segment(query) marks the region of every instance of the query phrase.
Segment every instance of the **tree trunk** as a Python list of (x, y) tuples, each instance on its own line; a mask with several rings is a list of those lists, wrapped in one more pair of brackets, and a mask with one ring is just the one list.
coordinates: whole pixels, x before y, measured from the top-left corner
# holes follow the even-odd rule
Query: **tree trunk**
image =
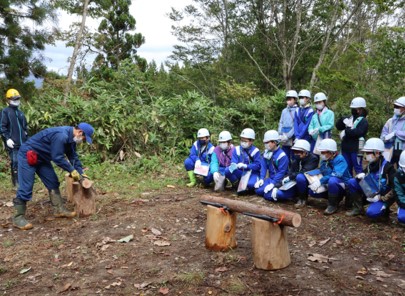
[(78, 182), (73, 182), (73, 180), (68, 173), (65, 177), (67, 200), (75, 205), (75, 211), (79, 217), (83, 217), (91, 215), (96, 212), (96, 198), (97, 194), (92, 186), (92, 182), (88, 180), (82, 184)]
[(228, 199), (220, 197), (211, 196), (207, 195), (200, 196), (200, 201), (205, 201), (219, 204), (227, 206), (231, 211), (242, 213), (247, 213), (261, 215), (269, 216), (280, 220), (278, 223), (283, 225), (295, 227), (299, 227), (301, 223), (301, 217), (299, 214), (287, 211), (282, 209), (278, 209), (262, 206), (251, 204), (247, 202)]
[(80, 50), (83, 36), (83, 33), (85, 28), (87, 12), (88, 8), (89, 0), (83, 0), (83, 9), (81, 25), (76, 37), (75, 47), (74, 48), (70, 62), (67, 78), (64, 97), (64, 104), (66, 104), (67, 100), (68, 92), (69, 94), (73, 73), (79, 51)]

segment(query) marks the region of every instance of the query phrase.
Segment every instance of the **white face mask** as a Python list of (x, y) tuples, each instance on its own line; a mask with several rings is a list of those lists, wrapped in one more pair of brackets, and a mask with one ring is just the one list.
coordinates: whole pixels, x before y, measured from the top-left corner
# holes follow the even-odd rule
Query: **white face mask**
[(264, 145), (265, 149), (270, 150), (271, 150), (270, 147), (270, 143), (265, 143)]
[(374, 162), (374, 160), (375, 162), (377, 158), (372, 154), (367, 154), (366, 156), (366, 160), (370, 163)]
[(401, 109), (395, 108), (394, 111), (394, 115), (398, 115), (397, 116), (401, 115)]
[(219, 145), (221, 149), (222, 150), (227, 150), (228, 148), (228, 143), (224, 142), (226, 143), (220, 143)]
[(299, 99), (299, 102), (300, 106), (304, 106), (306, 104), (306, 100), (304, 99)]
[(295, 100), (293, 99), (285, 101), (287, 102), (287, 106), (291, 107), (295, 105)]
[(250, 147), (250, 143), (248, 142), (240, 142), (241, 147), (244, 149), (246, 149)]
[(81, 137), (74, 137), (73, 139), (76, 144), (81, 144), (83, 142), (83, 138)]
[(328, 160), (328, 159), (327, 155), (323, 154), (320, 155), (321, 160), (325, 161)]
[(19, 106), (20, 104), (20, 100), (10, 100), (9, 103), (10, 105), (15, 106)]
[(316, 104), (315, 106), (317, 110), (322, 110), (324, 107), (324, 105), (322, 104)]

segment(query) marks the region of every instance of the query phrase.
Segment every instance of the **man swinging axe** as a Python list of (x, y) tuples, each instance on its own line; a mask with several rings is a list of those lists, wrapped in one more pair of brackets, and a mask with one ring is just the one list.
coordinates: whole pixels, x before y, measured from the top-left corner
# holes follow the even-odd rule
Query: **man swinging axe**
[(94, 129), (90, 124), (82, 122), (75, 127), (69, 126), (52, 127), (41, 131), (30, 138), (21, 146), (18, 155), (18, 175), (19, 187), (14, 201), (15, 214), (13, 218), (13, 225), (22, 230), (28, 230), (34, 226), (25, 219), (26, 203), (32, 199), (32, 192), (35, 179), (35, 174), (37, 174), (48, 190), (55, 217), (72, 218), (77, 214), (68, 210), (64, 207), (59, 188), (60, 183), (56, 174), (52, 166), (51, 161), (64, 170), (69, 172), (74, 181), (78, 181), (84, 177), (81, 163), (76, 152), (76, 146), (84, 141), (91, 145)]

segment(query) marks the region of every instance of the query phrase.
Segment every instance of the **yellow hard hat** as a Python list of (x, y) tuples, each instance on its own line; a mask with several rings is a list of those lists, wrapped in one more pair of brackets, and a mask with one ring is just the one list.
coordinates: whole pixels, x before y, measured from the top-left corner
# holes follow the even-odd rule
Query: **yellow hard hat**
[(11, 100), (16, 100), (22, 97), (20, 95), (19, 92), (15, 89), (9, 89), (6, 93), (6, 99)]

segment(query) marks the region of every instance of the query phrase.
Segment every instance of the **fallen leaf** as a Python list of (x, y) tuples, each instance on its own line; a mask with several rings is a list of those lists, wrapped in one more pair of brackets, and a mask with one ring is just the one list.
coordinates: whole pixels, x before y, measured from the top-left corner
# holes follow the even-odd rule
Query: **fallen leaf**
[(385, 278), (391, 277), (391, 274), (388, 274), (383, 271), (378, 271), (374, 274), (378, 277)]
[(329, 258), (326, 256), (320, 254), (316, 254), (316, 253), (314, 254), (309, 254), (308, 259), (309, 260), (313, 262), (316, 262), (317, 261), (321, 263), (328, 263), (328, 262), (330, 258)]
[(165, 295), (167, 295), (169, 293), (169, 289), (165, 287), (161, 287), (159, 290), (159, 293)]
[(356, 276), (355, 278), (359, 280), (363, 280), (365, 279), (361, 276)]
[(151, 284), (153, 282), (143, 282), (145, 283), (138, 284), (134, 284), (134, 287), (138, 289), (142, 289), (141, 290), (145, 288)]
[(357, 274), (361, 274), (364, 275), (368, 274), (368, 270), (364, 267), (362, 267), (358, 272), (357, 270)]
[(331, 238), (328, 238), (324, 240), (319, 242), (318, 245), (321, 246), (322, 246), (329, 242)]
[(69, 263), (61, 266), (63, 268), (72, 266), (73, 262), (73, 261)]
[(23, 269), (20, 271), (20, 274), (24, 274), (31, 270), (31, 267)]
[(129, 235), (127, 236), (122, 238), (118, 240), (117, 241), (117, 242), (121, 242), (122, 244), (122, 242), (127, 243), (132, 240), (133, 240), (134, 236), (133, 235)]
[(312, 247), (316, 245), (316, 241), (312, 241), (309, 243), (309, 247)]
[(6, 202), (5, 205), (7, 207), (13, 207), (14, 206), (13, 202)]
[(66, 283), (63, 287), (58, 293), (62, 293), (69, 290), (71, 288), (72, 284), (70, 283)]
[(166, 185), (167, 188), (177, 188), (173, 185)]
[(170, 242), (162, 240), (158, 240), (154, 242), (154, 245), (161, 246), (170, 246)]
[(157, 230), (159, 229), (152, 228), (151, 231), (154, 235), (159, 236), (162, 234), (161, 231)]
[(134, 153), (136, 157), (141, 158), (142, 157), (141, 154), (135, 151)]
[(215, 272), (223, 272), (228, 271), (228, 268), (224, 266), (223, 267), (219, 267), (215, 269)]

